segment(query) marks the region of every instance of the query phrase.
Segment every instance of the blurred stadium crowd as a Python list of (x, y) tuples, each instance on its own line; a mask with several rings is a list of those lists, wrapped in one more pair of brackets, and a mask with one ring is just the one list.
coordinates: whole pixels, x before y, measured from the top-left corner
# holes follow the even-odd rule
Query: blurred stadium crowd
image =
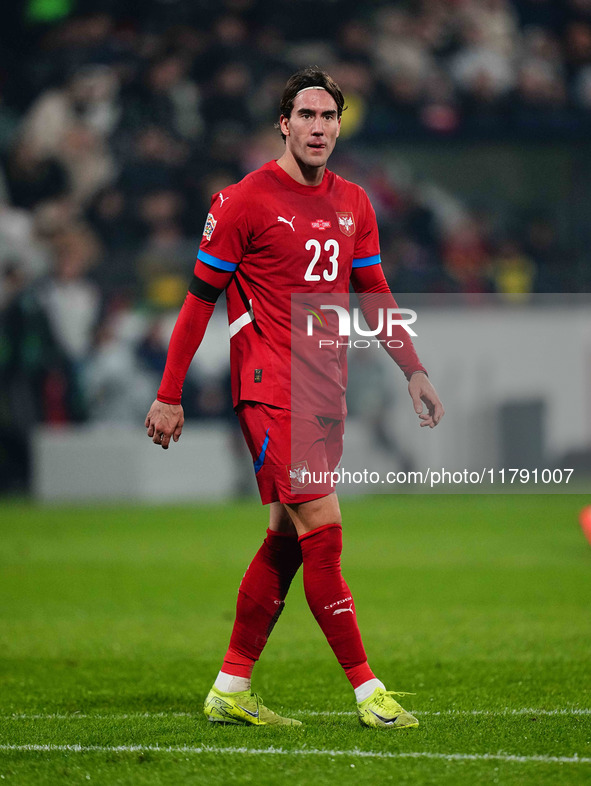
[[(578, 142), (589, 138), (591, 127), (591, 0), (427, 0), (412, 2), (351, 2), (347, 0), (222, 0), (162, 0), (124, 1), (29, 0), (3, 9), (0, 68), (0, 427), (13, 433), (36, 422), (135, 421), (142, 417), (162, 371), (171, 323), (186, 291), (211, 194), (280, 153), (283, 145), (273, 126), (284, 81), (298, 67), (316, 62), (331, 72), (347, 94), (342, 136), (330, 168), (367, 188), (378, 215), (386, 273), (395, 292), (575, 292), (580, 286), (550, 216), (535, 212), (503, 227), (488, 210), (465, 205), (438, 184), (417, 181), (384, 165), (379, 155), (391, 141), (536, 139)], [(212, 362), (212, 373), (189, 377), (186, 399), (187, 416), (215, 416), (227, 411), (225, 366)]]

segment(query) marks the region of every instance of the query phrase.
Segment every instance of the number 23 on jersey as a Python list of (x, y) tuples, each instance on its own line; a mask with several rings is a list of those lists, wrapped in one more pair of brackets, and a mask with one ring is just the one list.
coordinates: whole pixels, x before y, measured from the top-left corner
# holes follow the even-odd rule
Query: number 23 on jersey
[(305, 245), (305, 249), (313, 253), (312, 258), (307, 268), (304, 276), (304, 280), (313, 282), (322, 280), (319, 272), (314, 272), (322, 256), (322, 262), (327, 262), (327, 266), (322, 271), (322, 277), (326, 281), (330, 282), (336, 280), (338, 273), (338, 266), (339, 244), (337, 240), (333, 239), (327, 239), (322, 247), (321, 242), (316, 239), (309, 239)]

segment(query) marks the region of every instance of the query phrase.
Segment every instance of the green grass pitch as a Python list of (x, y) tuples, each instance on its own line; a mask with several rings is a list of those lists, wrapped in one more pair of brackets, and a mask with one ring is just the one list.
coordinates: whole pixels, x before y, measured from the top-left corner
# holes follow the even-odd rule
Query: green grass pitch
[(591, 548), (578, 528), (577, 513), (590, 500), (574, 496), (389, 496), (344, 502), (344, 573), (355, 596), (359, 620), (372, 666), (390, 689), (414, 692), (401, 701), (421, 719), (419, 729), (396, 732), (362, 729), (355, 718), (352, 691), (307, 608), (298, 576), (281, 618), (256, 669), (254, 686), (270, 707), (303, 720), (301, 729), (219, 727), (207, 723), (201, 712), (202, 701), (216, 675), (229, 637), (237, 585), (265, 530), (267, 511), (254, 501), (217, 506), (155, 507), (109, 506), (44, 508), (21, 502), (3, 503), (0, 509), (0, 782), (10, 784), (286, 784), (543, 784), (591, 782)]

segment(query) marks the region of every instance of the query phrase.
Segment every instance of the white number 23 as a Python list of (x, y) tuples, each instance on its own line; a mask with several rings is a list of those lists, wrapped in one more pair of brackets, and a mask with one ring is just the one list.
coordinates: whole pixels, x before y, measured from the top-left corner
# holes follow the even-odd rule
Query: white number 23
[[(339, 245), (337, 241), (333, 239), (328, 239), (324, 244), (324, 251), (330, 253), (328, 261), (333, 265), (330, 270), (324, 269), (322, 275), (325, 281), (334, 281), (338, 273), (338, 263)], [(320, 281), (321, 277), (319, 273), (314, 273), (314, 269), (320, 258), (322, 247), (320, 242), (315, 239), (309, 239), (304, 246), (307, 251), (313, 250), (313, 257), (309, 264), (304, 277), (305, 281)]]

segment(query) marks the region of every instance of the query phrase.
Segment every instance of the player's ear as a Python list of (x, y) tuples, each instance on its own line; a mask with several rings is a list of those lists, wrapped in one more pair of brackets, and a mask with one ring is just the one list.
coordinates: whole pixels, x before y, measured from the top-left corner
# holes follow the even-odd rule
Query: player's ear
[(289, 118), (283, 115), (281, 115), (279, 120), (279, 124), (281, 132), (286, 136), (290, 135), (289, 134)]

